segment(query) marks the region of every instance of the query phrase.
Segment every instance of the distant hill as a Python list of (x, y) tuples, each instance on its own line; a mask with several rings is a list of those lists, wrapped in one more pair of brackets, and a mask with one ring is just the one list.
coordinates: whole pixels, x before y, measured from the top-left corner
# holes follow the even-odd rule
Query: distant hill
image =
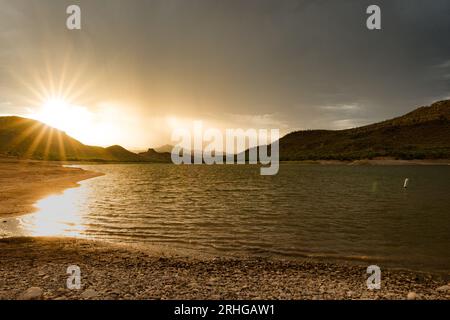
[(61, 131), (50, 127), (38, 121), (14, 116), (0, 117), (0, 155), (29, 159), (46, 160), (88, 161), (111, 161), (130, 162), (151, 161), (151, 158), (144, 158), (117, 145), (106, 148), (85, 145), (69, 136)]
[(139, 157), (140, 156), (144, 159), (154, 162), (172, 162), (171, 157), (171, 153), (169, 152), (163, 152), (155, 151), (155, 149), (148, 149), (148, 151), (139, 153)]
[(153, 148), (154, 151), (158, 153), (171, 153), (174, 147), (174, 146), (168, 144), (155, 148)]
[(438, 102), (426, 107), (421, 107), (403, 116), (370, 125), (352, 129), (334, 131), (330, 130), (310, 130), (293, 132), (280, 139), (280, 160), (284, 161), (295, 160), (344, 160), (367, 159), (379, 157), (391, 157), (401, 159), (450, 159), (450, 100)]

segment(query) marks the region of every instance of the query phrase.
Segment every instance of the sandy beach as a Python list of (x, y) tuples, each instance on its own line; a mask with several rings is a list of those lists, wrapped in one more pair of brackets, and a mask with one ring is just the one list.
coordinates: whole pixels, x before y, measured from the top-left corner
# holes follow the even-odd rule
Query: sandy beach
[(61, 192), (68, 188), (77, 187), (78, 182), (101, 175), (101, 174), (71, 167), (64, 167), (56, 163), (33, 161), (21, 161), (5, 158), (0, 158), (0, 184), (1, 188), (0, 199), (0, 217), (19, 215), (30, 213), (36, 209), (33, 205), (39, 200), (51, 194), (56, 194)]

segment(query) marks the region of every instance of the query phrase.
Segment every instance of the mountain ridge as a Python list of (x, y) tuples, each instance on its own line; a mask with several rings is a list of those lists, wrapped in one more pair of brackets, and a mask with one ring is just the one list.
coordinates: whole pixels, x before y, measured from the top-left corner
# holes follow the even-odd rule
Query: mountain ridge
[(296, 131), (288, 134), (280, 139), (280, 161), (301, 160), (347, 160), (370, 159), (378, 157), (391, 157), (401, 159), (450, 159), (450, 100), (443, 100), (428, 106), (418, 108), (402, 116), (356, 128), (340, 130), (310, 130)]
[[(309, 130), (295, 131), (286, 135), (279, 140), (281, 161), (316, 160), (350, 160), (371, 159), (379, 157), (390, 157), (407, 160), (414, 159), (450, 159), (450, 100), (442, 100), (427, 106), (420, 107), (402, 116), (356, 128), (340, 130)], [(145, 152), (134, 153), (118, 145), (114, 145), (106, 148), (86, 145), (60, 131), (35, 120), (14, 116), (0, 117), (0, 155), (20, 158), (40, 160), (114, 162), (171, 162), (170, 152), (158, 152), (168, 150), (168, 145), (154, 149), (149, 149)]]
[(16, 116), (7, 116), (5, 117), (0, 117), (0, 154), (4, 156), (38, 160), (77, 161), (110, 162), (140, 162), (151, 161), (151, 159), (144, 159), (140, 156), (118, 145), (114, 145), (106, 148), (86, 145), (71, 137), (62, 131), (51, 127), (38, 121)]

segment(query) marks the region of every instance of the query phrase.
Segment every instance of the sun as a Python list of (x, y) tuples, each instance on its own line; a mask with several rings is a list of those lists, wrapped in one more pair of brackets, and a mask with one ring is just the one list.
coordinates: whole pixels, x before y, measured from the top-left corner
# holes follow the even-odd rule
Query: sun
[(40, 110), (36, 115), (39, 120), (55, 128), (62, 130), (69, 134), (85, 128), (92, 120), (93, 114), (85, 107), (72, 105), (60, 98), (51, 98), (44, 103)]
[(65, 132), (67, 134), (77, 139), (81, 139), (92, 134), (95, 129), (94, 122), (94, 114), (85, 107), (72, 104), (62, 98), (57, 97), (55, 98), (50, 98), (43, 102), (36, 112), (30, 115), (30, 117), (46, 124), (49, 126)]
[(125, 115), (112, 103), (102, 103), (94, 105), (92, 110), (88, 107), (69, 102), (69, 100), (59, 97), (52, 97), (45, 100), (36, 108), (30, 113), (26, 115), (26, 117), (37, 120), (51, 127), (64, 132), (68, 135), (84, 144), (100, 146), (104, 147), (116, 144), (127, 143), (128, 139), (123, 137), (123, 133), (127, 131), (121, 122)]

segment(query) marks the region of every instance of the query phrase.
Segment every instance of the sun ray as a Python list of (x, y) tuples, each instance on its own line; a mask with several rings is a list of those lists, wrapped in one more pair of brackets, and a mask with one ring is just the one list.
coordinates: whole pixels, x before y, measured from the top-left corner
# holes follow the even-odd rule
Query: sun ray
[(69, 142), (71, 148), (72, 154), (76, 157), (74, 158), (78, 158), (80, 154), (79, 153), (79, 148), (77, 148), (75, 141), (72, 139), (71, 139), (67, 142)]
[(43, 126), (40, 131), (39, 133), (33, 141), (31, 145), (29, 147), (25, 154), (28, 157), (33, 157), (33, 155), (35, 151), (39, 145), (41, 141), (48, 129), (48, 126)]
[[(41, 79), (36, 77), (36, 75), (31, 75), (30, 78), (34, 78), (33, 85), (23, 77), (17, 76), (19, 75), (14, 74), (13, 76), (15, 80), (16, 81), (22, 86), (30, 92), (31, 92), (31, 95), (35, 97), (38, 101), (43, 101), (46, 97), (48, 94), (48, 92), (45, 86), (41, 85)], [(42, 88), (36, 88), (36, 86), (40, 86)], [(25, 100), (30, 100), (29, 98)]]
[[(68, 102), (72, 102), (76, 100), (74, 96), (73, 91), (75, 87), (80, 87), (79, 82), (82, 77), (84, 73), (84, 68), (80, 67), (76, 69), (76, 71), (71, 73), (71, 79), (65, 87), (65, 88), (62, 93), (62, 95)], [(84, 82), (83, 86), (86, 86), (86, 82)], [(84, 89), (83, 92), (84, 94)]]
[(40, 127), (44, 126), (43, 125), (42, 123), (35, 123), (30, 127), (28, 128), (19, 135), (8, 144), (9, 146), (13, 146), (18, 145), (22, 142), (27, 138), (35, 131)]
[(56, 92), (54, 76), (54, 69), (53, 71), (49, 61), (47, 57), (45, 60), (45, 62), (46, 70), (49, 89), (51, 93), (55, 93)]
[(65, 97), (69, 102), (74, 101), (75, 101), (85, 94), (86, 91), (91, 87), (92, 87), (95, 81), (96, 80), (92, 79), (86, 82), (82, 85), (76, 86), (79, 88), (75, 91), (71, 89), (66, 91), (68, 92), (67, 93)]
[(44, 160), (48, 160), (48, 156), (50, 149), (52, 141), (54, 130), (52, 127), (50, 127), (48, 136), (45, 149), (44, 152), (44, 157), (43, 155)]
[(34, 78), (34, 82), (37, 84), (39, 92), (41, 93), (39, 96), (41, 102), (48, 98), (52, 93), (49, 89), (47, 85), (45, 80), (43, 79), (42, 75), (39, 74), (39, 72), (35, 72), (33, 76)]
[(57, 132), (56, 130), (58, 143), (59, 148), (59, 152), (60, 160), (66, 160), (66, 154), (63, 140), (61, 135), (61, 131), (58, 130)]
[(65, 92), (64, 86), (65, 84), (67, 71), (68, 63), (70, 59), (70, 51), (66, 51), (64, 58), (64, 61), (62, 67), (61, 73), (59, 77), (57, 95), (61, 97), (65, 97)]

